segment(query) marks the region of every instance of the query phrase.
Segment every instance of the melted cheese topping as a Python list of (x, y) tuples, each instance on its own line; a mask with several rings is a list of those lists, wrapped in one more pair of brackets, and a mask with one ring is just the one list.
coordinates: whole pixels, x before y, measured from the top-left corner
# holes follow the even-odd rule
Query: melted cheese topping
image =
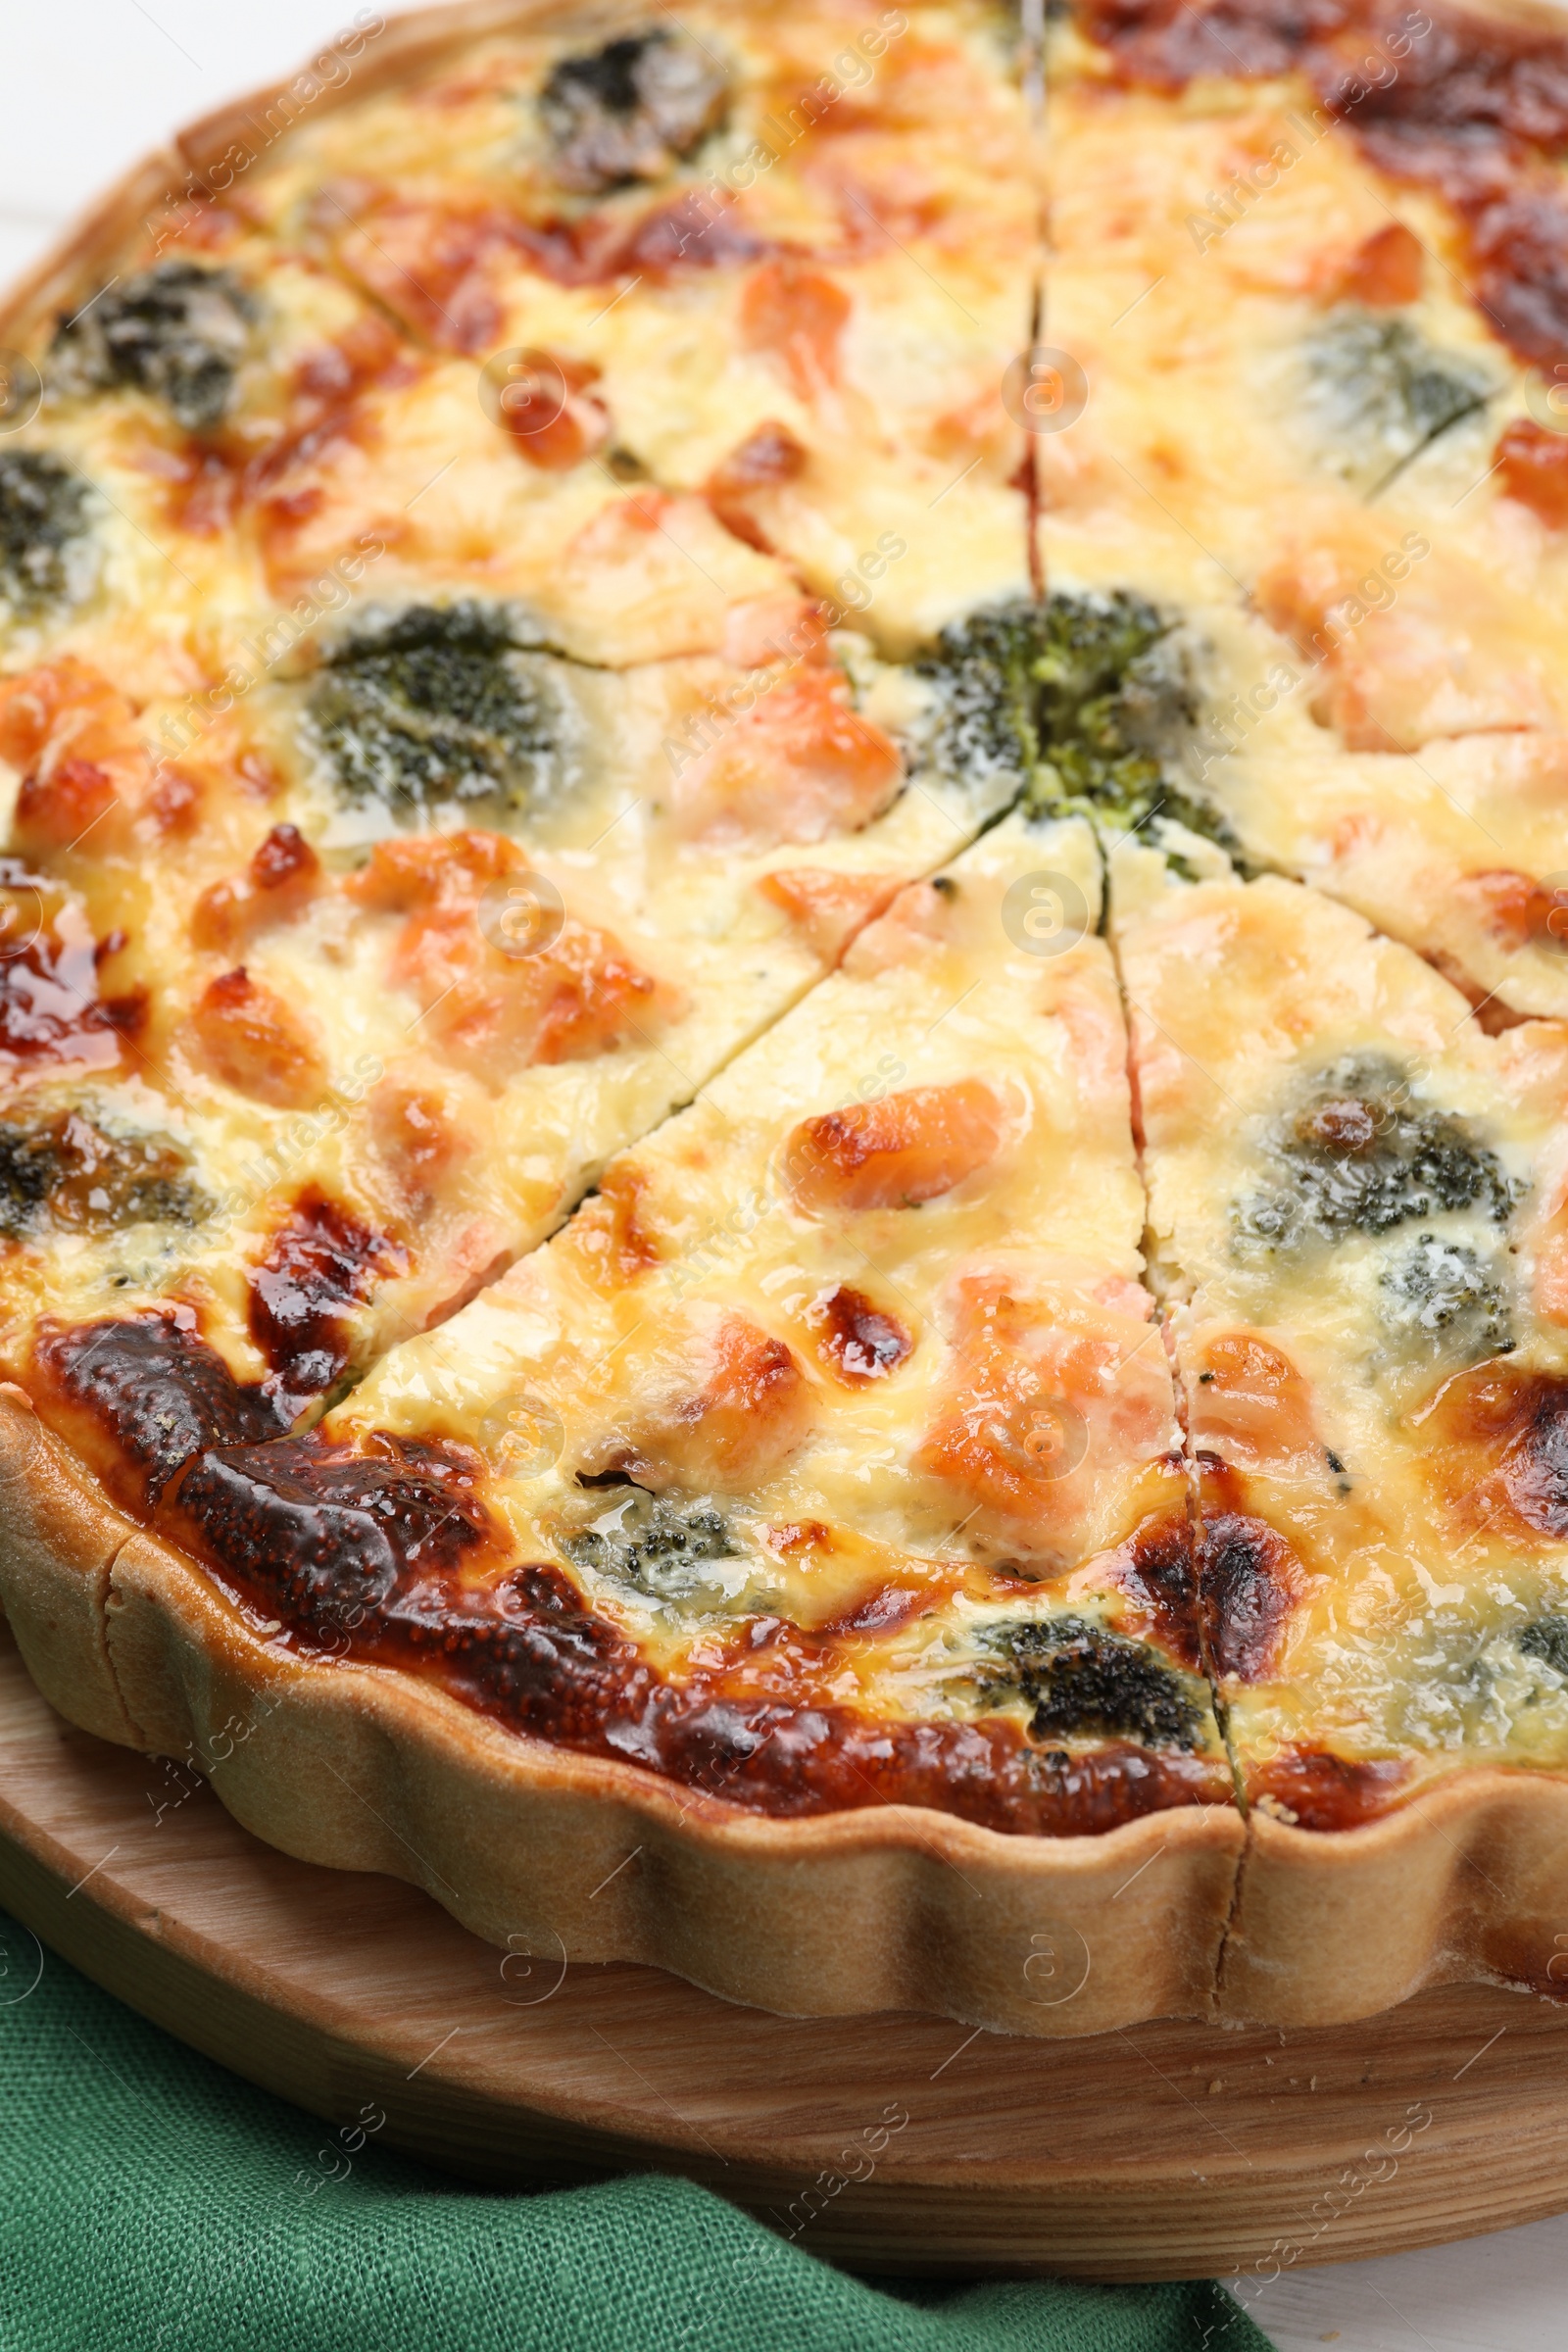
[(1508, 433), (1541, 412), (1541, 386), (1494, 334), (1475, 292), (1463, 222), (1439, 197), (1383, 176), (1301, 80), (1198, 82), (1170, 97), (1107, 80), (1103, 55), (1070, 34), (1059, 45), (1051, 93), (1052, 228), (1048, 341), (1073, 354), (1091, 387), (1082, 416), (1041, 442), (1043, 564), (1054, 589), (1140, 591), (1187, 626), (1203, 706), (1186, 759), (1189, 782), (1226, 820), (1251, 859), (1318, 884), (1440, 963), (1471, 996), (1522, 1013), (1568, 1013), (1568, 980), (1550, 927), (1564, 853), (1555, 794), (1568, 712), (1558, 618), (1568, 592), (1568, 537), (1519, 487), (1525, 467), (1498, 462)]
[[(1087, 826), (1038, 827), (1013, 816), (861, 933), (842, 967), (644, 1144), (614, 1162), (568, 1227), (438, 1331), (395, 1349), (324, 1426), (333, 1437), (460, 1435), (486, 1454), (493, 1495), (524, 1552), (570, 1559), (593, 1601), (672, 1670), (700, 1655), (706, 1631), (738, 1613), (825, 1627), (865, 1618), (866, 1640), (836, 1663), (836, 1693), (907, 1717), (973, 1709), (989, 1628), (1077, 1608), (1111, 1630), (1155, 1631), (1128, 1588), (1125, 1546), (1143, 1525), (1186, 1512), (1169, 1372), (1141, 1274), (1142, 1195), (1131, 1143), (1122, 1021), (1108, 951), (1095, 935), (1099, 863)], [(627, 1554), (653, 1498), (727, 1530), (717, 1554)], [(1069, 917), (1040, 954), (1019, 914), (1048, 890)], [(917, 1596), (884, 1635), (872, 1605), (892, 1588)]]
[[(749, 672), (711, 660), (606, 673), (540, 657), (528, 673), (552, 701), (561, 767), (532, 811), (506, 816), (506, 831), (465, 829), (454, 804), (439, 834), (407, 833), (378, 799), (346, 806), (309, 751), (305, 686), (270, 688), (269, 739), (295, 775), (263, 802), (231, 793), (221, 820), (171, 844), (178, 887), (154, 887), (164, 850), (154, 817), (112, 810), (93, 829), (98, 856), (65, 855), (98, 938), (122, 925), (128, 941), (110, 968), (146, 992), (146, 1018), (119, 1041), (119, 1066), (188, 1158), (207, 1212), (186, 1229), (76, 1243), (33, 1239), (8, 1287), (14, 1361), (42, 1299), (71, 1319), (173, 1295), (207, 1300), (238, 1367), (249, 1367), (243, 1272), (306, 1187), (320, 1188), (408, 1252), (360, 1316), (356, 1361), (422, 1323), (553, 1229), (609, 1156), (655, 1123), (785, 1009), (903, 881), (935, 865), (994, 806), (929, 756), (930, 689), (863, 662), (859, 711), (834, 662)], [(290, 831), (310, 868), (301, 887), (258, 887), (255, 862)], [(141, 733), (120, 714), (129, 792), (157, 793)], [(38, 1075), (69, 1093), (73, 1066), (54, 1059)]]
[[(346, 1308), (355, 1365), (450, 1307), (556, 1227), (607, 1160), (700, 1088), (818, 978), (900, 886), (954, 854), (1015, 787), (967, 783), (937, 757), (933, 691), (871, 651), (908, 652), (975, 602), (1028, 587), (1021, 438), (996, 389), (1029, 325), (1037, 199), (1007, 27), (981, 4), (896, 11), (838, 6), (781, 21), (717, 12), (653, 45), (664, 92), (628, 167), (594, 162), (593, 141), (630, 136), (621, 93), (583, 139), (550, 95), (580, 53), (555, 35), (482, 40), (330, 107), (291, 101), (206, 193), (150, 220), (66, 330), (39, 329), (44, 405), (7, 453), (69, 467), (86, 488), (69, 593), (17, 609), (0, 648), (0, 800), (13, 814), (6, 916), (41, 934), (11, 966), (3, 1065), (15, 1089), (5, 1358), (21, 1367), (34, 1323), (186, 1300), (242, 1377), (256, 1377), (255, 1289), (306, 1197), (326, 1196), (376, 1243), (376, 1281)], [(334, 757), (319, 714), (335, 658), (416, 608), (488, 612), (511, 636), (510, 677), (549, 736), (527, 790), (497, 806), (366, 789)], [(61, 1119), (129, 1133), (183, 1169), (180, 1214), (65, 1222), (38, 1191), (76, 1183)]]

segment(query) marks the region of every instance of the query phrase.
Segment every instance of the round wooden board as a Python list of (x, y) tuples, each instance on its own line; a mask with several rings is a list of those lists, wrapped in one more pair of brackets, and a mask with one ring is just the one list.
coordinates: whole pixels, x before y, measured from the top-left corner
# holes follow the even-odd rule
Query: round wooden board
[(1300, 2033), (1166, 2022), (1077, 2041), (1017, 2039), (910, 2014), (802, 2021), (737, 2008), (656, 1971), (497, 1951), (461, 1929), (425, 1895), (385, 1877), (329, 1872), (286, 1858), (248, 1836), (194, 1775), (100, 1742), (63, 1723), (35, 1691), (0, 1620), (0, 1902), (49, 1946), (163, 2028), (338, 2127), (371, 2103), (385, 2111), (384, 2139), (467, 2178), (512, 2186), (561, 2185), (631, 2168), (673, 2170), (706, 2183), (822, 2256), (859, 2269), (932, 2273), (1054, 2272), (1117, 2280), (1187, 2277), (1364, 2256), (1497, 2229), (1568, 2208), (1568, 2012), (1541, 1999), (1484, 1986), (1445, 1987), (1357, 2026)]

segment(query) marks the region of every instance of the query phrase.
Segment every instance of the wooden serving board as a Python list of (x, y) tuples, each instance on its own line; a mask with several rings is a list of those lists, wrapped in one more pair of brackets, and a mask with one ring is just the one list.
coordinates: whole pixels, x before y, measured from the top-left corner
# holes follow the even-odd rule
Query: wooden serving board
[[(1078, 2041), (1028, 2041), (911, 2014), (799, 2021), (734, 2007), (660, 1972), (626, 1966), (566, 1966), (558, 1953), (500, 1952), (465, 1932), (423, 1894), (385, 1877), (330, 1872), (281, 1856), (236, 1826), (201, 1781), (75, 1732), (37, 1695), (0, 1620), (0, 1901), (45, 1944), (169, 2032), (348, 2132), (365, 2108), (385, 2111), (381, 2139), (478, 2181), (556, 2186), (633, 2168), (678, 2171), (748, 2208), (815, 2254), (867, 2271), (1064, 2273), (1117, 2280), (1187, 2277), (1354, 2258), (1495, 2230), (1568, 2208), (1568, 2011), (1538, 1998), (1478, 1985), (1439, 1989), (1364, 2024), (1305, 2033), (1161, 2023)], [(319, 2163), (340, 2161), (334, 2132)]]

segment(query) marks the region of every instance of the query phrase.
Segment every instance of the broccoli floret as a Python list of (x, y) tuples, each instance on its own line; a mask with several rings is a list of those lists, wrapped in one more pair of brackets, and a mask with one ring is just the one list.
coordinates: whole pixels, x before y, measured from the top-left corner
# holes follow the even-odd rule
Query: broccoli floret
[(1309, 1231), (1336, 1241), (1353, 1233), (1381, 1234), (1439, 1212), (1477, 1208), (1494, 1224), (1506, 1223), (1521, 1194), (1494, 1152), (1476, 1139), (1462, 1118), (1412, 1103), (1406, 1084), (1394, 1063), (1366, 1056), (1347, 1058), (1321, 1074), (1305, 1106), (1274, 1133), (1267, 1148), (1284, 1181), (1238, 1203), (1233, 1215), (1239, 1239), (1269, 1249), (1291, 1244)]
[(1027, 1620), (995, 1628), (989, 1639), (1006, 1659), (1008, 1672), (987, 1683), (984, 1695), (992, 1706), (1021, 1699), (1034, 1708), (1028, 1731), (1037, 1740), (1086, 1735), (1132, 1739), (1150, 1746), (1195, 1747), (1201, 1732), (1201, 1714), (1183, 1681), (1145, 1645), (1073, 1615), (1052, 1620)]
[(556, 150), (556, 174), (564, 186), (587, 193), (659, 178), (722, 122), (727, 97), (728, 77), (710, 52), (689, 39), (661, 28), (615, 38), (597, 51), (565, 58), (555, 67), (540, 94), (540, 113)]
[(1460, 355), (1439, 353), (1401, 317), (1378, 316), (1350, 305), (1330, 314), (1308, 343), (1309, 405), (1315, 410), (1331, 465), (1366, 496), (1376, 495), (1419, 452), (1463, 417), (1483, 408), (1494, 387), (1486, 371)]
[(212, 1203), (186, 1173), (186, 1156), (167, 1138), (110, 1133), (78, 1108), (62, 1108), (40, 1118), (0, 1118), (0, 1235), (18, 1242), (55, 1231), (102, 1234), (142, 1222), (193, 1226), (209, 1213)]
[(58, 384), (69, 393), (101, 390), (130, 384), (162, 400), (181, 426), (190, 431), (208, 430), (220, 421), (229, 403), (235, 372), (245, 355), (258, 309), (252, 296), (231, 271), (187, 261), (170, 261), (107, 288), (74, 315), (59, 321), (52, 349)]
[(942, 701), (936, 750), (945, 768), (976, 785), (986, 783), (1000, 773), (1017, 789), (1033, 772), (1040, 756), (1034, 665), (1044, 637), (1044, 608), (1022, 599), (977, 612), (966, 620), (942, 629), (935, 651), (915, 661), (915, 672), (935, 685)]
[(558, 746), (543, 693), (518, 667), (505, 617), (469, 600), (445, 608), (421, 606), (352, 637), (328, 662), (309, 700), (309, 723), (344, 796), (351, 801), (402, 802), (421, 818), (442, 802), (499, 801), (505, 808), (528, 805), (544, 787)]
[(29, 615), (74, 594), (76, 585), (71, 555), (87, 531), (85, 483), (52, 454), (30, 451), (0, 453), (0, 599), (18, 615)]
[(710, 1506), (689, 1507), (628, 1484), (613, 1486), (610, 1504), (593, 1525), (562, 1536), (561, 1547), (573, 1564), (627, 1585), (655, 1598), (687, 1598), (704, 1581), (700, 1564), (739, 1556), (724, 1515)]
[(1546, 1614), (1523, 1627), (1517, 1637), (1518, 1647), (1526, 1654), (1542, 1662), (1554, 1673), (1568, 1680), (1568, 1615)]
[(1479, 1350), (1508, 1352), (1515, 1344), (1510, 1336), (1507, 1300), (1500, 1285), (1490, 1276), (1476, 1250), (1425, 1232), (1408, 1250), (1382, 1272), (1381, 1282), (1390, 1298), (1391, 1319), (1410, 1332), (1433, 1336), (1444, 1332)]
[(1017, 778), (1029, 812), (1039, 815), (1084, 814), (1125, 833), (1158, 813), (1230, 847), (1234, 839), (1220, 817), (1169, 781), (1167, 770), (1197, 713), (1188, 666), (1169, 620), (1141, 598), (1121, 592), (1102, 598), (1058, 594), (1042, 603), (1020, 599), (983, 611), (943, 630), (935, 652), (916, 661), (916, 672), (936, 685), (943, 706), (937, 733), (937, 757), (952, 772), (983, 783), (1000, 774)]

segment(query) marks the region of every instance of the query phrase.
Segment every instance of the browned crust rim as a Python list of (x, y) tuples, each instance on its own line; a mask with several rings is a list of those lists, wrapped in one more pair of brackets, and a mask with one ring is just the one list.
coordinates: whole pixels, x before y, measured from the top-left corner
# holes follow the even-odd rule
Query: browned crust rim
[(328, 1867), (380, 1870), (421, 1886), (473, 1932), (540, 1960), (628, 1960), (666, 1968), (738, 2002), (802, 2015), (915, 2008), (1008, 2032), (1078, 2035), (1170, 2014), (1208, 2016), (1246, 1832), (1232, 1807), (1178, 1807), (1083, 1838), (1017, 1838), (911, 1805), (780, 1821), (673, 1786), (640, 1766), (567, 1752), (507, 1731), (434, 1687), (382, 1667), (298, 1658), (275, 1646), (183, 1555), (110, 1510), (18, 1388), (0, 1385), (0, 1598), (28, 1669), (57, 1709), (98, 1736), (193, 1764), (242, 1823), (281, 1849)]
[(1014, 2034), (1078, 2035), (1173, 2013), (1281, 2024), (1332, 2024), (1375, 2013), (1432, 1983), (1484, 1980), (1562, 1992), (1568, 1898), (1568, 1782), (1493, 1766), (1454, 1773), (1376, 1822), (1325, 1835), (1222, 1807), (1178, 1807), (1080, 1839), (1014, 1837), (909, 1805), (784, 1821), (671, 1785), (639, 1766), (570, 1753), (509, 1732), (434, 1687), (381, 1667), (297, 1658), (272, 1644), (182, 1553), (110, 1510), (18, 1388), (0, 1386), (0, 1597), (29, 1670), (55, 1707), (99, 1736), (196, 1765), (240, 1821), (282, 1850), (329, 1867), (380, 1870), (421, 1886), (476, 1934), (539, 1960), (627, 1960), (666, 1968), (733, 2000), (800, 2015), (917, 2007)]
[[(1380, 1821), (1327, 1835), (1210, 1806), (1150, 1814), (1093, 1838), (1015, 1838), (913, 1806), (781, 1822), (671, 1787), (639, 1767), (571, 1754), (504, 1731), (441, 1691), (377, 1667), (298, 1660), (270, 1647), (189, 1560), (108, 1506), (91, 1478), (40, 1425), (24, 1391), (0, 1384), (0, 1602), (34, 1680), (58, 1711), (108, 1740), (194, 1760), (238, 1819), (282, 1849), (329, 1866), (381, 1870), (422, 1886), (467, 1926), (508, 1947), (663, 1966), (736, 2001), (806, 2015), (915, 2006), (1003, 2031), (1076, 2036), (1170, 2014), (1326, 2024), (1372, 2014), (1429, 1984), (1481, 1978), (1559, 1991), (1557, 1920), (1568, 1923), (1568, 1781), (1490, 1767), (1459, 1772)], [(97, 268), (292, 86), (284, 80), (218, 109), (122, 175), (0, 305), (0, 338), (24, 338), (87, 287)], [(458, 0), (385, 23), (349, 76), (312, 103), (328, 112), (476, 37), (504, 30), (608, 32), (640, 14), (629, 0)], [(1464, 13), (1563, 29), (1546, 0), (1464, 0)], [(442, 1869), (423, 1855), (430, 1822), (442, 1834)], [(374, 1805), (341, 1766), (374, 1781)]]

